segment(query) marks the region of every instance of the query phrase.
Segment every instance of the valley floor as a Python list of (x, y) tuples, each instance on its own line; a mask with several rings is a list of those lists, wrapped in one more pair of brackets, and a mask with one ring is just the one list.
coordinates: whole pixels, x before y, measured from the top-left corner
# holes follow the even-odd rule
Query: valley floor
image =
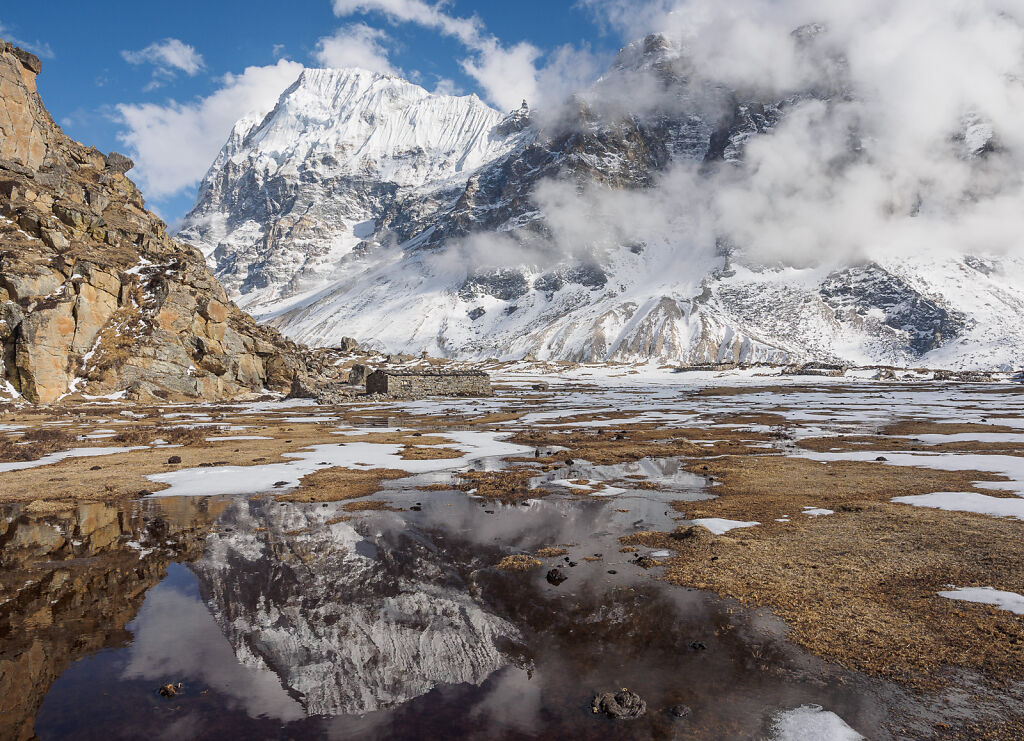
[[(435, 730), (449, 737), (698, 738), (1022, 738), (1024, 729), (1024, 385), (791, 378), (718, 377), (578, 368), (545, 373), (512, 366), (496, 376), (494, 398), (387, 401), (358, 398), (337, 407), (274, 399), (240, 404), (143, 406), (100, 400), (55, 409), (7, 406), (0, 423), (0, 737), (98, 737), (116, 704), (129, 735), (169, 727), (206, 737), (228, 728), (255, 735), (413, 737)], [(638, 692), (648, 706), (640, 720), (609, 720), (589, 707), (595, 694), (626, 687)], [(157, 686), (179, 683), (172, 699), (156, 695)]]

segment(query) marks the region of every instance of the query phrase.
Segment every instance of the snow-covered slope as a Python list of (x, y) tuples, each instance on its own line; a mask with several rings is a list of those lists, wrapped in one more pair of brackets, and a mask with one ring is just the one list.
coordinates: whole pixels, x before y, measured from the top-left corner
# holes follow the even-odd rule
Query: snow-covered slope
[[(778, 95), (754, 95), (696, 79), (691, 59), (664, 37), (652, 36), (628, 46), (594, 88), (540, 119), (526, 107), (503, 118), (476, 99), (432, 96), (408, 82), (359, 71), (307, 71), (262, 122), (241, 121), (209, 173), (182, 236), (202, 249), (240, 304), (298, 341), (329, 346), (348, 335), (381, 349), (446, 356), (594, 360), (838, 362), (1001, 368), (1016, 366), (1024, 335), (1024, 261), (1010, 253), (939, 249), (923, 238), (912, 244), (866, 239), (841, 260), (788, 260), (789, 231), (780, 229), (781, 258), (722, 235), (724, 202), (742, 222), (759, 204), (742, 189), (755, 172), (748, 163), (747, 150), (771, 139), (789, 118), (830, 115), (853, 97), (840, 80)], [(960, 132), (950, 131), (949, 146), (970, 177), (982, 183), (994, 170), (987, 158), (998, 157), (997, 132), (967, 117)], [(852, 134), (839, 167), (854, 168), (869, 139)], [(816, 211), (813, 191), (803, 218), (831, 242), (831, 225)], [(796, 31), (798, 43), (811, 47), (822, 26)], [(732, 201), (710, 201), (711, 184), (735, 192)], [(907, 220), (923, 206), (907, 203)], [(817, 155), (805, 151), (810, 174)], [(783, 199), (794, 184), (779, 183)], [(750, 235), (759, 236), (756, 212)]]
[(261, 121), (246, 117), (239, 121), (203, 181), (196, 205), (184, 221), (179, 237), (202, 249), (225, 286), (239, 294), (241, 305), (257, 308), (263, 303), (324, 285), (337, 264), (394, 217), (400, 203), (415, 191), (420, 200), (445, 199), (445, 190), (462, 186), (473, 171), (507, 151), (512, 143), (494, 130), (504, 117), (474, 96), (459, 97), (429, 94), (426, 90), (399, 78), (358, 69), (307, 69), (281, 96), (275, 108)]

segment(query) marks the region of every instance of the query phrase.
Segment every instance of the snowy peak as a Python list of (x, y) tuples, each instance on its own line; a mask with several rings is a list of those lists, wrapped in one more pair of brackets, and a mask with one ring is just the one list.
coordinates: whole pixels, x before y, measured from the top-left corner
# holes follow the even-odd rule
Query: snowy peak
[(316, 169), (325, 175), (374, 173), (379, 178), (404, 186), (416, 186), (475, 169), (491, 159), (500, 149), (500, 140), (492, 136), (492, 130), (505, 118), (475, 96), (459, 97), (433, 94), (399, 77), (355, 69), (308, 69), (283, 93), (276, 106), (258, 126), (249, 128), (240, 143), (237, 136), (249, 125), (245, 120), (236, 127), (225, 149), (234, 165), (248, 163), (268, 174), (295, 169)]
[(260, 120), (240, 119), (203, 181), (196, 204), (185, 220), (179, 236), (204, 252), (220, 280), (248, 307), (264, 306), (281, 298), (318, 290), (330, 281), (341, 262), (385, 241), (394, 241), (387, 228), (403, 216), (413, 193), (418, 194), (414, 213), (420, 216), (455, 199), (475, 171), (509, 152), (524, 135), (523, 111), (508, 118), (473, 96), (437, 95), (401, 78), (360, 69), (306, 69), (280, 97), (274, 109)]

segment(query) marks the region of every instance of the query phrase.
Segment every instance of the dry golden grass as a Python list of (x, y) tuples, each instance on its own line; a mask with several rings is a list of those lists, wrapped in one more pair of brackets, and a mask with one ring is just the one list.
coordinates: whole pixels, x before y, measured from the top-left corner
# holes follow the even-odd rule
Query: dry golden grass
[(937, 597), (946, 586), (989, 586), (1016, 592), (1024, 591), (1024, 574), (1020, 568), (1024, 546), (1019, 522), (865, 501), (856, 511), (809, 519), (795, 527), (742, 531), (733, 538), (695, 539), (695, 547), (670, 535), (656, 543), (679, 551), (666, 572), (669, 581), (714, 592), (749, 605), (769, 607), (790, 625), (793, 640), (811, 651), (845, 667), (923, 687), (932, 687), (942, 682), (942, 669), (953, 666), (977, 670), (991, 680), (1024, 680), (1024, 623), (1011, 612)]
[(379, 491), (382, 481), (407, 477), (409, 473), (399, 470), (389, 469), (358, 470), (336, 467), (320, 470), (307, 475), (300, 480), (301, 485), (298, 489), (275, 496), (276, 501), (301, 502), (328, 502), (355, 499), (371, 495)]
[(1009, 442), (992, 442), (962, 441), (942, 443), (926, 443), (910, 438), (873, 436), (867, 435), (851, 436), (806, 438), (797, 442), (797, 447), (818, 452), (849, 451), (861, 450), (876, 451), (883, 455), (885, 451), (900, 452), (927, 451), (933, 453), (996, 453), (1008, 455), (1024, 455), (1024, 444)]
[(546, 547), (535, 551), (535, 555), (537, 558), (546, 559), (564, 556), (568, 553), (567, 549), (559, 547)]
[(823, 463), (801, 458), (759, 455), (755, 456), (731, 456), (715, 459), (690, 461), (686, 467), (692, 472), (707, 476), (718, 483), (709, 492), (718, 495), (719, 499), (697, 502), (677, 502), (674, 507), (691, 517), (720, 517), (743, 520), (759, 520), (766, 527), (781, 527), (785, 523), (774, 523), (775, 518), (798, 514), (803, 507), (820, 507), (833, 510), (864, 501), (887, 501), (894, 497), (944, 491), (976, 491), (997, 497), (1001, 492), (975, 487), (976, 481), (1000, 481), (1006, 479), (989, 473), (966, 471), (944, 471), (857, 461), (838, 461)]
[(465, 492), (475, 490), (475, 495), (510, 503), (547, 496), (551, 493), (543, 488), (529, 488), (529, 481), (537, 475), (537, 471), (525, 468), (512, 468), (500, 471), (474, 471), (459, 473), (458, 478), (465, 482), (456, 486)]
[(395, 507), (384, 502), (376, 501), (351, 501), (341, 506), (346, 512), (371, 511), (389, 511), (396, 512), (403, 511), (402, 508)]
[(524, 415), (524, 412), (498, 412), (476, 417), (466, 420), (466, 424), (479, 426), (502, 423), (517, 420)]
[(954, 434), (983, 432), (988, 433), (1020, 433), (1020, 429), (999, 425), (992, 425), (980, 423), (965, 423), (939, 422), (927, 420), (912, 420), (904, 419), (889, 425), (880, 430), (879, 434), (888, 436), (901, 435), (912, 436), (926, 434)]
[[(990, 681), (1024, 680), (1024, 622), (1009, 612), (937, 597), (945, 585), (990, 586), (1009, 591), (1024, 592), (1022, 523), (966, 513), (944, 512), (890, 503), (893, 496), (944, 491), (972, 491), (974, 481), (999, 479), (980, 472), (947, 472), (862, 462), (819, 463), (807, 460), (763, 455), (690, 462), (689, 468), (717, 479), (716, 500), (674, 503), (686, 516), (757, 520), (763, 525), (715, 537), (702, 527), (681, 528), (672, 533), (643, 532), (621, 539), (625, 547), (643, 546), (675, 551), (665, 574), (670, 581), (734, 598), (746, 605), (772, 608), (791, 627), (793, 640), (814, 653), (842, 666), (925, 688), (941, 684), (945, 667), (977, 670)], [(799, 513), (807, 505), (835, 510), (832, 516), (808, 517)], [(783, 515), (793, 518), (791, 522), (774, 522)]]
[(521, 572), (528, 571), (541, 566), (543, 564), (539, 560), (530, 556), (522, 554), (505, 556), (496, 566), (499, 569), (514, 572)]
[(638, 460), (647, 457), (705, 456), (709, 449), (690, 443), (688, 431), (683, 429), (669, 429), (648, 425), (622, 425), (606, 430), (584, 428), (580, 430), (534, 428), (521, 431), (512, 438), (513, 442), (543, 450), (548, 447), (559, 446), (569, 449), (554, 456), (539, 459), (545, 462), (552, 462), (581, 459), (600, 465), (604, 465)]
[(75, 446), (78, 442), (76, 436), (59, 429), (48, 428), (26, 431), (22, 436), (14, 438), (0, 437), (0, 462), (22, 462), (36, 460), (48, 454), (68, 449)]
[(463, 457), (464, 453), (457, 449), (438, 446), (430, 446), (406, 445), (402, 450), (400, 456), (403, 460), (424, 460), (455, 459)]
[(198, 427), (169, 427), (147, 426), (133, 426), (119, 433), (109, 440), (114, 443), (129, 446), (148, 445), (159, 439), (173, 445), (192, 446), (202, 446), (211, 445), (205, 438), (216, 433), (208, 428)]

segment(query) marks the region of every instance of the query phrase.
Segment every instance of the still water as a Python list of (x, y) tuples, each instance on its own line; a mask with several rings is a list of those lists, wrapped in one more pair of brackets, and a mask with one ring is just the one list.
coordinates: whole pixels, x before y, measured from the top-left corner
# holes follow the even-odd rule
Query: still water
[[(679, 516), (667, 502), (709, 497), (704, 481), (669, 460), (640, 462), (663, 488), (631, 491), (612, 498), (552, 496), (513, 506), (477, 499), (458, 491), (423, 491), (415, 487), (439, 478), (406, 479), (372, 497), (394, 509), (348, 513), (342, 503), (292, 504), (264, 498), (162, 498), (124, 504), (91, 504), (53, 515), (12, 508), (0, 510), (0, 738), (83, 739), (180, 738), (508, 738), (774, 738), (778, 713), (797, 708), (825, 707), (868, 738), (889, 738), (886, 722), (900, 698), (891, 687), (830, 667), (790, 645), (778, 621), (707, 594), (662, 583), (658, 567), (620, 550), (619, 537), (643, 530), (672, 530)], [(612, 720), (591, 711), (594, 694), (627, 687), (642, 696), (649, 709), (639, 720)], [(525, 573), (494, 568), (503, 556), (562, 546), (569, 552)], [(174, 698), (158, 694), (167, 683), (175, 686)]]

